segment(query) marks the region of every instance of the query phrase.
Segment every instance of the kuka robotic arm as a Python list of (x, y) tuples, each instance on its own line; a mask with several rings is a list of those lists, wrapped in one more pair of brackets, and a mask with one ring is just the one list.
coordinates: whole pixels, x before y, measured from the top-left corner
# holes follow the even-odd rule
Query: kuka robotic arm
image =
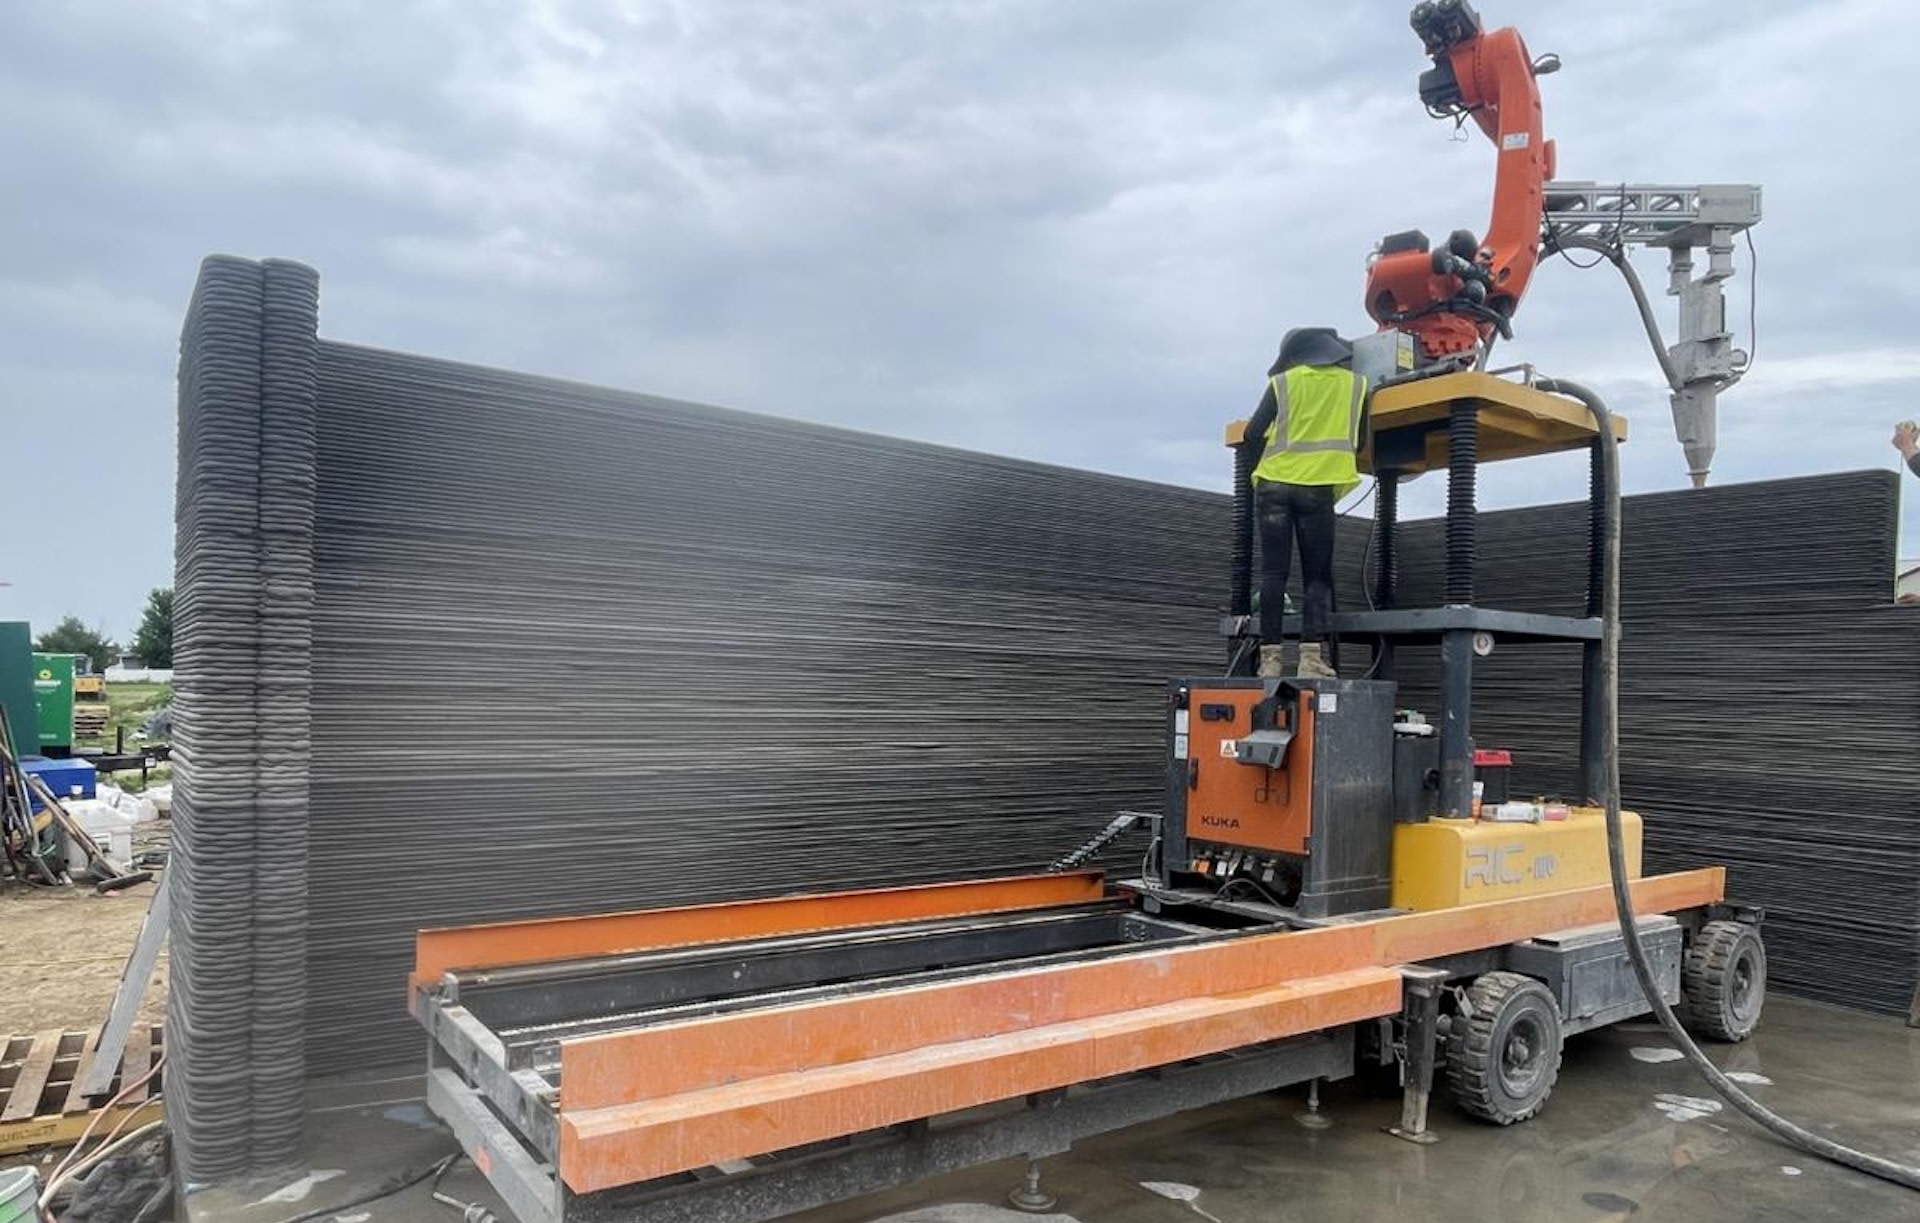
[(1437, 359), (1469, 353), (1495, 333), (1509, 334), (1508, 323), (1525, 292), (1539, 255), (1545, 186), (1554, 173), (1554, 146), (1544, 138), (1537, 76), (1558, 69), (1553, 56), (1534, 63), (1517, 31), (1507, 27), (1487, 34), (1468, 0), (1431, 0), (1415, 7), (1410, 21), (1435, 63), (1420, 79), (1421, 98), (1435, 117), (1470, 116), (1499, 150), (1492, 217), (1484, 242), (1465, 229), (1454, 231), (1444, 249), (1431, 252), (1426, 236), (1414, 230), (1384, 238), (1369, 269), (1366, 302), (1370, 315), (1383, 326), (1411, 331), (1419, 340), (1425, 359)]

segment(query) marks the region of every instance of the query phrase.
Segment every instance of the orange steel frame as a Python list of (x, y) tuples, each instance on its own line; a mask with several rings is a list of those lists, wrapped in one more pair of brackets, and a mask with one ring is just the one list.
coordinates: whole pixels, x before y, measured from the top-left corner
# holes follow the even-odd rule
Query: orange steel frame
[(496, 968), (736, 940), (994, 912), (1012, 912), (1098, 900), (1103, 894), (1102, 876), (1096, 871), (769, 898), (758, 900), (421, 930), (417, 935), (415, 967), (410, 979), (410, 1007), (417, 1016), (417, 993), (454, 969)]
[[(575, 1192), (590, 1192), (987, 1104), (1396, 1013), (1401, 1009), (1401, 978), (1387, 969), (1358, 969), (1226, 995), (1207, 995), (1039, 1026), (1016, 1022), (994, 1035), (907, 1048), (895, 1054), (846, 1060), (830, 1042), (807, 1047), (818, 1066), (625, 1105), (562, 1112), (559, 1173)], [(866, 1033), (866, 1018), (860, 1017), (855, 1035)], [(910, 1023), (904, 1044), (918, 1041)]]
[[(1475, 258), (1492, 276), (1488, 304), (1509, 317), (1516, 311), (1538, 262), (1545, 187), (1556, 171), (1556, 148), (1544, 135), (1541, 97), (1527, 45), (1515, 29), (1505, 28), (1482, 33), (1445, 53), (1461, 90), (1460, 105), (1498, 150), (1492, 217)], [(1467, 352), (1493, 334), (1492, 324), (1450, 312), (1419, 314), (1420, 309), (1448, 301), (1462, 286), (1457, 277), (1433, 273), (1428, 252), (1412, 250), (1378, 256), (1369, 267), (1364, 305), (1384, 329), (1398, 315), (1415, 314), (1400, 325), (1416, 335), (1429, 358)]]
[[(558, 1173), (576, 1193), (605, 1189), (1394, 1013), (1401, 1009), (1400, 966), (1498, 946), (1613, 917), (1611, 891), (1605, 886), (1288, 932), (1228, 934), (1216, 941), (694, 1019), (562, 1042)], [(1088, 902), (1103, 895), (1099, 875), (1083, 874), (881, 890), (421, 933), (414, 981), (427, 987), (448, 971), (922, 918)], [(1635, 904), (1642, 913), (1677, 912), (1724, 899), (1724, 870), (1709, 868), (1637, 880)]]

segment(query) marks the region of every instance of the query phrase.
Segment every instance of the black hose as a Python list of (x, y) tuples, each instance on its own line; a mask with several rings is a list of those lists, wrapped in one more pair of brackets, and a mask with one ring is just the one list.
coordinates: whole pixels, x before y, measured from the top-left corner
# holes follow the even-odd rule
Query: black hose
[(1575, 235), (1558, 239), (1556, 245), (1562, 249), (1585, 249), (1601, 253), (1621, 272), (1634, 299), (1640, 318), (1664, 377), (1673, 391), (1681, 391), (1685, 384), (1661, 334), (1658, 321), (1641, 279), (1620, 245), (1588, 237)]
[(278, 1223), (307, 1223), (354, 1209), (397, 1194), (444, 1173), (463, 1153), (456, 1152), (424, 1168), (393, 1178), (372, 1190), (346, 1202), (310, 1210), (283, 1220)]
[(441, 1183), (449, 1169), (464, 1155), (443, 1164), (432, 1180), (430, 1191), (431, 1200), (460, 1212), (462, 1223), (498, 1223), (498, 1216), (482, 1204), (466, 1202), (441, 1192)]
[(1638, 930), (1625, 859), (1620, 797), (1618, 688), (1620, 627), (1620, 486), (1618, 451), (1610, 412), (1598, 394), (1580, 384), (1560, 379), (1541, 379), (1539, 389), (1569, 396), (1586, 404), (1597, 422), (1606, 486), (1604, 528), (1605, 576), (1602, 622), (1601, 704), (1603, 712), (1602, 774), (1611, 884), (1620, 928), (1637, 980), (1659, 1023), (1687, 1059), (1717, 1093), (1751, 1121), (1783, 1141), (1819, 1157), (1912, 1189), (1920, 1189), (1920, 1169), (1838, 1144), (1779, 1116), (1748, 1095), (1708, 1058), (1685, 1029), (1662, 994)]

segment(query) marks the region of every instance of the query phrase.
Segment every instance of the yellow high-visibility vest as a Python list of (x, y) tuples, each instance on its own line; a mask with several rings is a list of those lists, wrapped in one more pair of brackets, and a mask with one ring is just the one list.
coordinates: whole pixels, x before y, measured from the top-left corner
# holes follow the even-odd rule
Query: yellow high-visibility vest
[(1263, 456), (1252, 474), (1253, 481), (1315, 486), (1335, 486), (1340, 497), (1359, 485), (1357, 458), (1367, 380), (1342, 367), (1296, 366), (1271, 379), (1278, 410), (1266, 436)]

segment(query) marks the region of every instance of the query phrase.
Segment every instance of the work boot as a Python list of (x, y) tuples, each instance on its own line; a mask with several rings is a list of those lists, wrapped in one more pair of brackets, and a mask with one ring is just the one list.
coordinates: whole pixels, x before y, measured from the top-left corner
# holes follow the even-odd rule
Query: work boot
[(1302, 642), (1300, 649), (1300, 659), (1297, 674), (1300, 678), (1337, 678), (1338, 674), (1334, 667), (1325, 659), (1324, 645), (1316, 642)]
[(1283, 644), (1261, 645), (1258, 655), (1257, 676), (1261, 678), (1283, 679), (1286, 675), (1285, 648)]

